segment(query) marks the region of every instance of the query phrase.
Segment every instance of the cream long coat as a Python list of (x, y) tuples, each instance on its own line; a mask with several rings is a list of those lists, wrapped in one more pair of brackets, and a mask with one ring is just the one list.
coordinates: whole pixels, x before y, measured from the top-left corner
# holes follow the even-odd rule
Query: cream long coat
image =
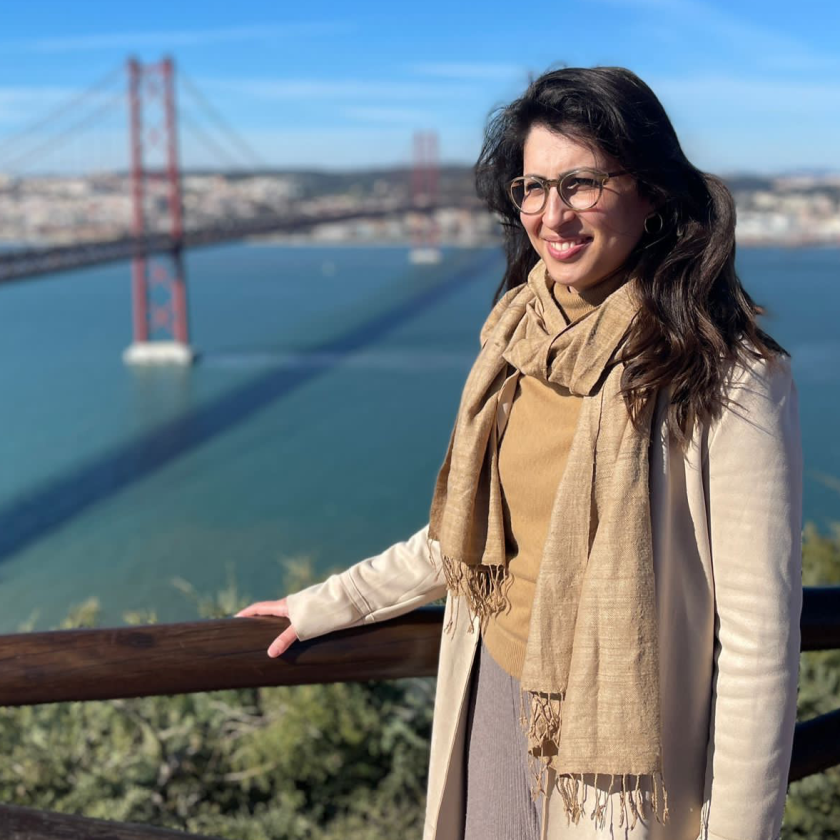
[[(614, 828), (597, 829), (588, 814), (595, 797), (587, 797), (587, 816), (568, 826), (557, 796), (550, 796), (543, 808), (543, 835), (550, 840), (774, 840), (780, 835), (795, 720), (800, 641), (801, 583), (801, 452), (797, 394), (787, 359), (774, 369), (759, 361), (733, 369), (728, 393), (741, 405), (727, 410), (719, 421), (697, 430), (686, 456), (664, 434), (665, 397), (659, 396), (651, 448), (650, 490), (660, 656), (660, 678), (664, 774), (669, 792), (670, 821), (665, 827), (647, 818), (631, 831), (618, 827), (617, 794), (613, 794)], [(398, 616), (446, 594), (443, 580), (429, 560), (426, 526), (411, 537), (323, 582), (288, 597), (290, 620), (301, 639)], [(453, 634), (442, 635), (433, 724), (424, 840), (460, 840), (464, 810), (464, 752), (468, 687), (479, 634), (468, 632), (467, 610), (461, 609)], [(512, 387), (501, 391), (497, 419), (503, 427), (511, 408)], [(448, 596), (445, 622), (454, 606)]]

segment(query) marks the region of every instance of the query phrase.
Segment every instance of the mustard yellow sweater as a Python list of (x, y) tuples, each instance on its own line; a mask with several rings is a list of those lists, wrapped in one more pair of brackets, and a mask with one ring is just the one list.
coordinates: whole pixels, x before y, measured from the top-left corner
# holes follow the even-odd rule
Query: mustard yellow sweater
[[(580, 399), (563, 387), (528, 376), (521, 376), (517, 384), (510, 415), (499, 447), (499, 469), (504, 501), (507, 558), (512, 579), (509, 590), (511, 609), (490, 619), (484, 633), (484, 642), (496, 662), (507, 672), (520, 679), (522, 670), (536, 580), (552, 507), (558, 485), (565, 467), (580, 408)], [(593, 310), (624, 281), (623, 276), (607, 280), (579, 294), (563, 285), (554, 283), (553, 295), (567, 323), (571, 323)]]

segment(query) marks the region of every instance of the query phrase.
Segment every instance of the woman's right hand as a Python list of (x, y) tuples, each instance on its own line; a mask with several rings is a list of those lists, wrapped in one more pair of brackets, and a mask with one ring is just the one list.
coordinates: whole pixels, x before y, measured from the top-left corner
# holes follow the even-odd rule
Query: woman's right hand
[[(286, 597), (279, 600), (256, 602), (239, 611), (234, 617), (241, 617), (267, 615), (289, 618), (289, 614)], [(276, 658), (286, 651), (298, 637), (296, 631), (291, 624), (278, 636), (274, 640), (268, 648), (269, 657)]]

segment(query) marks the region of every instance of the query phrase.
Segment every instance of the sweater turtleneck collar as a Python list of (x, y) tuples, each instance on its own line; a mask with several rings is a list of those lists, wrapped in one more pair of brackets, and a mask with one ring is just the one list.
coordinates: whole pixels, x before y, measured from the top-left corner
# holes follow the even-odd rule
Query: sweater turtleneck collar
[(551, 281), (546, 272), (546, 278), (551, 287), (552, 296), (568, 324), (573, 323), (596, 308), (610, 295), (628, 280), (628, 273), (621, 271), (601, 281), (594, 286), (578, 292), (563, 284)]

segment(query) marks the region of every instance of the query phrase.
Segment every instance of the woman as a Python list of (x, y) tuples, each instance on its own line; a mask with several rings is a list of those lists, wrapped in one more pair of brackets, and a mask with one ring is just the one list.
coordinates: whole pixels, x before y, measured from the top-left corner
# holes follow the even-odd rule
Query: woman
[(425, 838), (509, 838), (679, 840), (768, 840), (779, 837), (795, 719), (801, 600), (801, 460), (796, 391), (786, 353), (755, 322), (760, 312), (735, 276), (734, 203), (723, 183), (691, 166), (658, 99), (638, 77), (623, 68), (569, 69), (546, 73), (490, 121), (476, 170), (479, 194), (504, 223), (507, 271), (481, 335), (482, 347), (465, 386), (449, 447), (435, 487), (429, 525), (403, 543), (284, 600), (253, 604), (238, 615), (288, 615), (291, 625), (268, 649), (276, 657), (295, 640), (399, 615), (447, 593), (432, 741)]

